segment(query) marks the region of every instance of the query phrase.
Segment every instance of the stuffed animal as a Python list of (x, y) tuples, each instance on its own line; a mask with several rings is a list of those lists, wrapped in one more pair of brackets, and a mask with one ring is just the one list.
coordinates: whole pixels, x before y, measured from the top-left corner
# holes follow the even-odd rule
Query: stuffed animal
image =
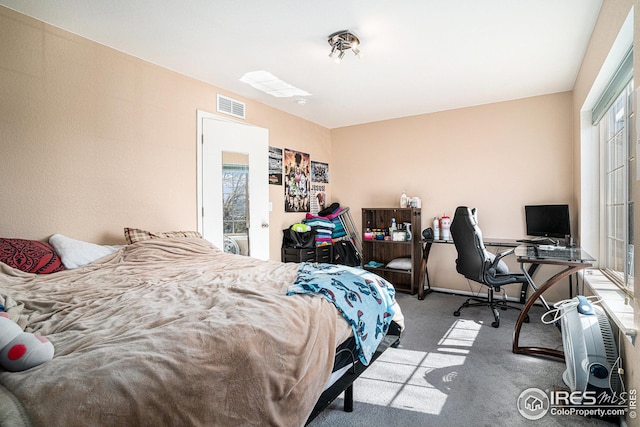
[(54, 348), (51, 342), (44, 337), (30, 333), (24, 332), (16, 323), (12, 321), (7, 313), (0, 311), (0, 367), (12, 372), (23, 371), (42, 364), (52, 359), (54, 354)]

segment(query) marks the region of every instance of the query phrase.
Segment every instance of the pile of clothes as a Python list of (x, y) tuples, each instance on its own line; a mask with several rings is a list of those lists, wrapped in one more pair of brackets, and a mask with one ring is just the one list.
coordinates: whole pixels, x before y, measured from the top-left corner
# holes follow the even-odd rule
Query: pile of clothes
[(333, 203), (327, 208), (319, 211), (317, 215), (307, 213), (305, 219), (300, 223), (293, 224), (290, 228), (283, 230), (283, 247), (292, 248), (309, 248), (320, 246), (332, 245), (331, 263), (352, 266), (360, 266), (362, 258), (355, 246), (349, 239), (343, 239), (348, 234), (340, 217), (342, 210), (338, 203)]
[(342, 222), (339, 217), (340, 213), (342, 210), (338, 202), (330, 204), (330, 206), (320, 211), (315, 215), (307, 213), (304, 221), (303, 222), (311, 227), (315, 232), (316, 245), (319, 246), (331, 244), (337, 240), (347, 235)]

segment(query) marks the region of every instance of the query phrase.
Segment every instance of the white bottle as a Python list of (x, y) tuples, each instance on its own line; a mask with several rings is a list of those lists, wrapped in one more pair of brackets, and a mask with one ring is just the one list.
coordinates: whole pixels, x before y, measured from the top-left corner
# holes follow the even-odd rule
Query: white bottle
[(408, 206), (408, 196), (407, 196), (405, 191), (403, 191), (400, 200), (400, 207), (403, 208), (407, 208)]
[(438, 217), (435, 217), (433, 223), (434, 240), (439, 240), (440, 238), (440, 230), (439, 221)]
[(440, 224), (442, 240), (449, 240), (450, 238), (450, 226), (451, 222), (450, 217), (446, 216), (448, 215), (443, 215), (440, 220)]
[(391, 229), (392, 232), (397, 230), (396, 222), (395, 218), (392, 218)]

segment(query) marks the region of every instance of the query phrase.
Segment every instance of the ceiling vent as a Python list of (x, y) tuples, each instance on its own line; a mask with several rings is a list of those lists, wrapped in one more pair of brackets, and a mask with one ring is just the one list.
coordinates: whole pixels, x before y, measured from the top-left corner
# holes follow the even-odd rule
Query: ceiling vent
[(228, 114), (238, 118), (245, 119), (245, 104), (239, 101), (217, 94), (217, 111), (219, 112)]

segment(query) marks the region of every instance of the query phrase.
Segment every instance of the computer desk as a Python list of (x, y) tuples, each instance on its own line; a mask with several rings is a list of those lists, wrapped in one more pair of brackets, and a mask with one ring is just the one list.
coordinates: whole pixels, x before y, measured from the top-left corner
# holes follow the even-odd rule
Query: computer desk
[[(418, 299), (422, 300), (432, 291), (428, 271), (428, 260), (431, 248), (434, 243), (439, 244), (454, 244), (453, 240), (431, 239), (430, 240), (422, 239), (422, 256), (421, 267), (418, 291)], [(508, 248), (516, 248), (522, 245), (523, 240), (519, 239), (513, 239), (485, 238), (483, 241), (485, 247)], [(529, 285), (523, 284), (520, 291), (519, 303), (524, 304), (526, 301), (526, 296)], [(532, 277), (539, 267), (539, 263), (530, 263), (527, 272), (528, 276)], [(571, 275), (569, 275), (569, 288), (570, 298), (573, 298), (573, 287)]]
[[(545, 291), (562, 279), (575, 273), (580, 270), (590, 267), (595, 260), (585, 251), (578, 247), (566, 248), (560, 247), (556, 249), (545, 250), (536, 246), (520, 245), (515, 248), (515, 256), (520, 264), (521, 268), (534, 292), (525, 303), (517, 320), (513, 337), (512, 353), (534, 355), (545, 355), (564, 359), (564, 353), (559, 350), (541, 347), (523, 347), (519, 345), (519, 339), (522, 326), (532, 305), (539, 299), (548, 310), (550, 308), (542, 295)], [(551, 265), (565, 267), (538, 287), (531, 276), (528, 266)]]
[[(428, 272), (428, 259), (433, 244), (452, 244), (454, 243), (452, 239), (447, 240), (437, 239), (422, 239), (422, 245), (423, 249), (422, 254), (421, 268), (418, 291), (418, 299), (423, 300), (427, 294), (432, 291)], [(522, 244), (518, 241), (514, 239), (505, 239), (483, 238), (484, 247), (511, 248), (515, 248)], [(527, 284), (523, 284), (520, 294), (519, 302), (523, 304), (526, 300)], [(529, 271), (529, 275), (533, 275), (539, 265), (532, 264)]]

